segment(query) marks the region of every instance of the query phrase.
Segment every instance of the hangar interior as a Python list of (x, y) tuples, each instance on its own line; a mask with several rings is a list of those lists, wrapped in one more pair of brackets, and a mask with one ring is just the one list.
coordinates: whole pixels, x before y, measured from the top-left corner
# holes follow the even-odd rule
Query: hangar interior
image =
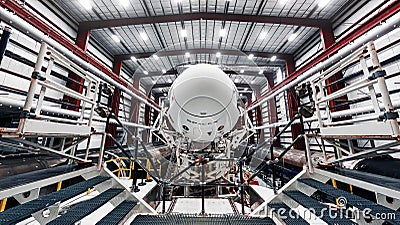
[(0, 224), (134, 224), (336, 224), (400, 224), (400, 133), (399, 128), (400, 88), (400, 2), (395, 0), (111, 0), (0, 0)]

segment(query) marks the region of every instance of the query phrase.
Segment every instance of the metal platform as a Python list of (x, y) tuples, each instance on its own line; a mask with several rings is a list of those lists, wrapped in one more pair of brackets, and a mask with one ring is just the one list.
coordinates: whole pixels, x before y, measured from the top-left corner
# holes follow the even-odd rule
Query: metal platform
[(173, 214), (169, 215), (138, 215), (130, 225), (137, 225), (160, 224), (169, 225), (173, 224), (178, 225), (276, 225), (270, 218), (252, 218), (236, 215), (215, 215), (207, 217), (208, 216), (201, 216), (182, 214)]
[(341, 168), (336, 168), (333, 172), (340, 175), (351, 178), (363, 181), (380, 186), (384, 185), (387, 188), (389, 188), (400, 192), (400, 180), (395, 178), (392, 178), (374, 174), (369, 173), (360, 171)]
[(108, 214), (98, 222), (97, 221), (96, 225), (116, 225), (120, 224), (121, 221), (124, 220), (137, 204), (137, 202), (131, 201), (125, 201), (121, 203), (116, 207)]
[(111, 178), (105, 177), (95, 177), (88, 180), (71, 186), (56, 192), (41, 197), (20, 205), (9, 209), (2, 213), (0, 213), (0, 224), (14, 224), (25, 219), (29, 217), (33, 214), (42, 210), (49, 206), (56, 204), (56, 203), (65, 201), (84, 192), (98, 184)]
[(64, 225), (69, 224), (73, 225), (74, 224), (95, 211), (97, 209), (124, 191), (123, 189), (112, 188), (91, 199), (79, 204), (78, 205), (73, 207), (66, 213), (62, 215), (56, 219), (47, 224), (51, 225)]
[(318, 190), (336, 199), (341, 198), (345, 198), (348, 205), (352, 206), (361, 210), (365, 210), (366, 209), (370, 210), (370, 214), (374, 217), (378, 217), (384, 213), (388, 215), (391, 214), (395, 215), (394, 219), (386, 219), (387, 224), (391, 224), (395, 225), (400, 224), (400, 212), (391, 209), (377, 204), (376, 203), (345, 191), (340, 189), (337, 189), (329, 185), (310, 178), (303, 178), (298, 181)]
[(315, 211), (315, 215), (325, 222), (329, 225), (334, 225), (338, 224), (343, 225), (356, 225), (358, 224), (345, 218), (340, 218), (340, 216), (336, 217), (338, 218), (333, 218), (329, 215), (329, 211), (326, 205), (321, 204), (320, 202), (298, 191), (285, 191), (284, 193), (299, 204), (308, 209), (312, 209)]
[[(344, 225), (367, 224), (392, 225), (396, 225), (400, 224), (400, 203), (398, 198), (390, 198), (391, 195), (396, 196), (400, 193), (393, 189), (388, 193), (389, 188), (376, 185), (369, 183), (369, 186), (364, 187), (361, 185), (368, 182), (365, 181), (357, 180), (355, 174), (360, 177), (364, 172), (354, 171), (353, 178), (347, 177), (340, 179), (343, 175), (323, 170), (316, 169), (314, 173), (304, 170), (278, 191), (273, 198), (265, 202), (253, 211), (249, 216), (270, 216), (278, 224), (322, 224), (333, 225), (337, 224)], [(330, 180), (340, 181), (349, 186), (353, 185), (376, 193), (371, 198), (376, 197), (376, 202), (371, 201), (350, 192), (336, 188), (326, 183)], [(393, 180), (392, 186), (396, 184)], [(368, 175), (365, 179), (369, 179)]]
[[(275, 215), (276, 219), (278, 217), (280, 217), (280, 220), (287, 225), (309, 225), (309, 223), (303, 219), (303, 218), (298, 215), (296, 215), (296, 218), (291, 218), (291, 216), (289, 215), (291, 208), (286, 205), (283, 203), (270, 203), (272, 204), (268, 204), (269, 210), (270, 208), (271, 213), (275, 212), (276, 213), (280, 213), (280, 215)], [(281, 209), (281, 213), (276, 211), (280, 209)]]
[(51, 168), (39, 170), (7, 177), (0, 179), (0, 191), (1, 191), (22, 185), (49, 178), (63, 174), (65, 174), (76, 170), (79, 168), (76, 164), (74, 165), (69, 165), (59, 166)]

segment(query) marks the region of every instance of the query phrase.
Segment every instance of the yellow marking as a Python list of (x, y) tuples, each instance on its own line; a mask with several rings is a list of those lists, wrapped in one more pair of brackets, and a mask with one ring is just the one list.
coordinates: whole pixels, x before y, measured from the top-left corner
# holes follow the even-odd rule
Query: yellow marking
[(2, 199), (0, 203), (0, 212), (4, 212), (5, 208), (6, 208), (7, 198), (3, 199)]
[(62, 186), (62, 181), (59, 181), (57, 184), (57, 191), (61, 190)]

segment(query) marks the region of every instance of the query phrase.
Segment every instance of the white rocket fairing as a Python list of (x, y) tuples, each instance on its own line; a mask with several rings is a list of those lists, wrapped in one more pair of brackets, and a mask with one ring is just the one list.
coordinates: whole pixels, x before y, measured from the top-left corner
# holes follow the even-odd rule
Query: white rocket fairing
[(216, 66), (207, 64), (198, 64), (188, 68), (175, 80), (170, 89), (168, 97), (170, 104), (167, 114), (168, 119), (174, 130), (178, 132), (193, 141), (202, 143), (211, 142), (231, 131), (235, 126), (239, 118), (240, 114), (238, 107), (238, 91), (235, 85), (228, 75)]

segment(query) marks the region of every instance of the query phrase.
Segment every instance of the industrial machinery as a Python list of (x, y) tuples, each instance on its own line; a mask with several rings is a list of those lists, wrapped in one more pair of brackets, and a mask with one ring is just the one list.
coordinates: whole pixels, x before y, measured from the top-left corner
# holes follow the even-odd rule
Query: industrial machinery
[[(152, 131), (161, 135), (171, 152), (157, 159), (169, 163), (166, 172), (161, 171), (154, 175), (169, 183), (175, 184), (179, 183), (208, 182), (219, 179), (227, 174), (229, 170), (243, 154), (247, 146), (241, 144), (247, 141), (249, 137), (255, 133), (254, 129), (247, 115), (244, 111), (244, 105), (240, 97), (236, 86), (226, 73), (216, 65), (204, 64), (192, 65), (182, 72), (172, 85), (163, 108)], [(148, 158), (148, 154), (143, 156)], [(153, 163), (157, 164), (156, 159)]]

